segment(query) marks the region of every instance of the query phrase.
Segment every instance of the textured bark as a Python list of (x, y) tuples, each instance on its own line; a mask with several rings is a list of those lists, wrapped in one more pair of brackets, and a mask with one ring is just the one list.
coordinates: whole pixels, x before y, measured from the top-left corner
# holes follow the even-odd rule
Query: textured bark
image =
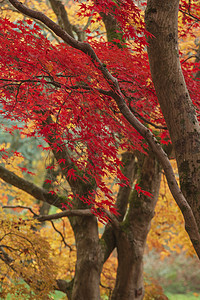
[(143, 258), (147, 235), (150, 228), (150, 222), (154, 215), (154, 209), (158, 198), (161, 176), (160, 168), (154, 156), (149, 155), (145, 157), (138, 182), (141, 187), (147, 191), (151, 192), (153, 194), (153, 198), (147, 197), (134, 191), (132, 192), (129, 211), (124, 223), (122, 223), (121, 230), (115, 231), (118, 255), (118, 264), (116, 284), (112, 296), (112, 300), (126, 300), (143, 299), (144, 294), (143, 275)]
[(101, 246), (99, 242), (98, 229), (96, 218), (93, 216), (88, 218), (82, 217), (76, 217), (75, 222), (73, 228), (75, 234), (77, 255), (76, 267), (75, 274), (73, 290), (72, 295), (72, 300), (83, 300), (87, 299), (96, 300), (100, 300), (100, 292), (99, 287), (101, 270), (103, 258), (101, 250)]
[(128, 186), (120, 187), (117, 197), (116, 204), (117, 209), (120, 215), (119, 215), (118, 219), (119, 221), (123, 221), (125, 214), (127, 210), (128, 203), (130, 192), (131, 192), (134, 179), (136, 179), (138, 168), (138, 164), (137, 160), (136, 153), (128, 152), (126, 152), (122, 154), (123, 172), (123, 173), (129, 180), (130, 185)]
[(72, 26), (69, 20), (67, 12), (65, 8), (65, 7), (60, 0), (49, 0), (50, 3), (53, 10), (57, 17), (58, 23), (60, 26), (62, 28), (72, 37), (74, 38), (74, 35), (72, 30)]
[(179, 0), (166, 1), (158, 0), (149, 0), (147, 5), (145, 21), (147, 29), (156, 38), (148, 38), (148, 50), (151, 72), (158, 99), (168, 127), (175, 152), (179, 172), (181, 187), (184, 195), (192, 209), (199, 229), (200, 231), (200, 141), (200, 128), (196, 116), (195, 110), (191, 101), (183, 76), (179, 59), (178, 46), (178, 18)]

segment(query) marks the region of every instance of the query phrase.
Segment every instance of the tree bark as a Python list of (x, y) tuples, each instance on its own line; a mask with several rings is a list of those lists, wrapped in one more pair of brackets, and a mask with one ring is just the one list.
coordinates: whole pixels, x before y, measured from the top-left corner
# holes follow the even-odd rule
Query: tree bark
[(72, 37), (74, 38), (74, 35), (72, 30), (72, 26), (69, 20), (67, 12), (64, 5), (63, 4), (60, 0), (49, 0), (50, 3), (53, 10), (57, 17), (58, 23), (60, 26), (62, 28)]
[(72, 296), (72, 300), (83, 300), (87, 299), (96, 300), (100, 300), (100, 290), (99, 288), (103, 257), (102, 255), (101, 246), (99, 242), (98, 229), (96, 217), (92, 216), (93, 217), (76, 217), (75, 223), (73, 228), (75, 235), (76, 243), (77, 257), (75, 275)]
[(143, 261), (144, 249), (146, 244), (146, 240), (150, 227), (151, 220), (154, 215), (154, 209), (158, 198), (161, 176), (160, 168), (154, 156), (149, 155), (144, 157), (144, 161), (140, 173), (140, 177), (137, 183), (146, 191), (148, 191), (153, 194), (152, 198), (144, 196), (143, 194), (139, 194), (134, 190), (130, 198), (130, 206), (128, 214), (119, 231), (115, 231), (118, 255), (118, 265), (116, 283), (111, 300), (132, 300), (136, 299), (138, 300), (143, 299), (144, 294), (143, 275)]
[(200, 229), (200, 141), (200, 127), (196, 117), (196, 113), (189, 95), (180, 65), (178, 49), (178, 18), (179, 0), (166, 1), (158, 0), (148, 0), (145, 17), (146, 27), (149, 32), (155, 36), (152, 38), (148, 37), (148, 52), (151, 72), (158, 99), (167, 125), (174, 148), (179, 172), (181, 188), (186, 199), (193, 211), (199, 231)]

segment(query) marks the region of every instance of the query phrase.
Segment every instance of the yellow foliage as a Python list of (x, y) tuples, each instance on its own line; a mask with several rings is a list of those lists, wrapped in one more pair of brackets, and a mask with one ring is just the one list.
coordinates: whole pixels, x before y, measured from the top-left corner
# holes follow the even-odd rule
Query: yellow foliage
[[(5, 5), (1, 7), (0, 14), (1, 18), (9, 18), (10, 21), (13, 22), (17, 20), (22, 20), (24, 19), (24, 15), (19, 12), (10, 4), (5, 4)], [(47, 5), (45, 1), (40, 1), (40, 2), (32, 0), (34, 1), (32, 1), (29, 0), (25, 2), (28, 7), (36, 9), (45, 13), (49, 16), (51, 11), (49, 7)], [(20, 1), (23, 2), (25, 1)]]
[(168, 298), (164, 293), (163, 289), (162, 288), (159, 284), (158, 282), (151, 278), (146, 277), (145, 280), (145, 293), (144, 300), (168, 300)]
[(38, 224), (33, 220), (23, 220), (12, 214), (5, 214), (1, 208), (0, 221), (0, 239), (1, 243), (0, 248), (0, 266), (2, 290), (1, 291), (1, 299), (5, 297), (8, 293), (15, 296), (20, 295), (20, 299), (50, 299), (48, 295), (53, 290), (56, 283), (55, 281), (57, 273), (57, 267), (50, 258), (51, 249), (49, 244), (46, 239), (47, 238), (42, 237), (38, 231)]
[(111, 255), (104, 265), (103, 268), (101, 275), (101, 294), (109, 296), (114, 287), (115, 283), (115, 279), (117, 268), (117, 262), (116, 253), (115, 253)]
[(62, 278), (63, 279), (70, 280), (73, 278), (75, 270), (76, 255), (74, 235), (69, 221), (67, 218), (65, 218), (59, 222), (57, 222), (54, 224), (57, 230), (58, 230), (62, 233), (64, 238), (67, 238), (67, 245), (64, 244), (62, 239), (60, 235), (56, 232), (50, 224), (51, 223), (47, 224), (48, 226), (41, 228), (40, 232), (42, 237), (46, 237), (46, 238), (51, 246), (51, 250), (50, 257), (52, 261), (52, 262), (56, 264), (58, 269), (57, 273), (58, 277)]
[[(194, 255), (194, 249), (187, 234), (185, 230), (184, 224), (184, 220), (181, 212), (170, 192), (164, 175), (163, 175), (161, 183), (159, 199), (155, 211), (155, 215), (152, 221), (151, 225), (151, 229), (147, 239), (147, 243), (150, 250), (154, 248), (161, 254), (161, 258), (163, 259), (167, 256), (169, 256), (172, 250), (178, 253), (184, 250), (187, 255)], [(172, 164), (175, 174), (178, 174), (177, 167), (174, 160)]]
[[(29, 204), (33, 202), (33, 198), (23, 191), (13, 186), (10, 186), (0, 179), (0, 185), (1, 195), (3, 196), (2, 200), (2, 204), (6, 206), (8, 199), (8, 195), (14, 199), (12, 203), (13, 205), (17, 204), (20, 205), (25, 204), (23, 203)], [(19, 166), (24, 160), (24, 159), (20, 154), (17, 156), (13, 155), (15, 156), (10, 155), (8, 158), (4, 159), (0, 159), (0, 163), (4, 165), (6, 169), (14, 173), (18, 176), (24, 178), (22, 170)], [(0, 147), (1, 149), (5, 148), (3, 149), (9, 150), (10, 144), (2, 144)]]

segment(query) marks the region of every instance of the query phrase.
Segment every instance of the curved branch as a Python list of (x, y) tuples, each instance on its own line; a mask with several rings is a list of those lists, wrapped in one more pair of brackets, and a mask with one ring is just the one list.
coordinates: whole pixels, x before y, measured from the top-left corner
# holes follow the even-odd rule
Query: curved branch
[(11, 205), (6, 205), (1, 207), (4, 208), (2, 209), (9, 208), (13, 209), (16, 208), (26, 209), (29, 210), (34, 216), (35, 217), (39, 216), (32, 210), (32, 208), (26, 206), (20, 205), (13, 205), (15, 206)]
[(129, 108), (133, 114), (137, 115), (138, 118), (142, 120), (146, 123), (152, 126), (157, 129), (160, 129), (167, 130), (167, 128), (168, 127), (164, 126), (157, 125), (152, 122), (148, 120), (142, 116), (132, 107), (131, 106), (130, 104), (129, 107)]
[(9, 0), (10, 3), (21, 12), (31, 17), (41, 21), (42, 22), (51, 29), (54, 33), (60, 37), (67, 43), (72, 47), (81, 51), (91, 58), (92, 61), (96, 68), (97, 67), (101, 71), (104, 77), (109, 84), (113, 91), (114, 90), (118, 95), (118, 93), (123, 97), (119, 88), (118, 82), (116, 78), (106, 69), (105, 64), (102, 63), (94, 51), (90, 44), (82, 42), (76, 40), (72, 37), (64, 30), (58, 25), (41, 12), (30, 9), (17, 0)]
[(71, 250), (69, 251), (72, 251), (72, 247), (68, 244), (67, 244), (63, 235), (56, 227), (53, 221), (51, 219), (50, 223), (51, 222), (53, 228), (61, 237), (62, 241), (66, 247), (67, 247)]
[(62, 206), (63, 198), (59, 197), (58, 195), (49, 193), (49, 192), (44, 189), (39, 187), (32, 183), (18, 176), (12, 172), (1, 166), (0, 167), (0, 178), (4, 180), (6, 182), (24, 191), (38, 200), (40, 200), (46, 202), (59, 208), (62, 209)]

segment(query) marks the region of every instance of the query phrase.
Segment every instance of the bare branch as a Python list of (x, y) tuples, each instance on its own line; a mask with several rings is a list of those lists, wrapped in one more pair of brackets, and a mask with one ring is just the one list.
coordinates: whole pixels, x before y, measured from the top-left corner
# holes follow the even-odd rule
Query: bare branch
[[(7, 206), (2, 206), (2, 208), (9, 208), (13, 209), (17, 208), (21, 208), (29, 210), (34, 216), (37, 220), (41, 222), (45, 221), (49, 221), (62, 218), (65, 217), (82, 216), (89, 217), (94, 216), (90, 209), (82, 209), (66, 210), (62, 212), (50, 215), (39, 215), (37, 214), (29, 207), (24, 206), (20, 205), (13, 205), (15, 206), (9, 205), (5, 205)], [(108, 215), (108, 211), (104, 212)]]
[(45, 221), (49, 221), (62, 218), (65, 217), (82, 216), (89, 217), (93, 216), (93, 215), (90, 209), (85, 209), (83, 210), (79, 209), (75, 210), (76, 209), (72, 210), (68, 210), (58, 213), (50, 215), (45, 215), (39, 216), (38, 215), (37, 220), (42, 222)]
[(71, 250), (69, 251), (72, 251), (72, 247), (68, 244), (66, 242), (63, 235), (55, 226), (54, 222), (52, 221), (50, 221), (52, 225), (52, 226), (57, 233), (61, 236), (62, 240), (62, 241), (66, 247), (67, 247)]
[(196, 60), (199, 60), (200, 58), (198, 55), (192, 55), (188, 57), (182, 62), (180, 63), (182, 64), (186, 62), (186, 61), (192, 58), (196, 58)]
[(2, 206), (3, 210), (5, 208), (12, 208), (10, 209), (19, 208), (26, 209), (30, 211), (34, 216), (35, 217), (39, 216), (32, 210), (32, 208), (26, 206), (18, 205), (13, 206), (11, 205), (5, 205), (7, 206)]
[(187, 15), (190, 16), (190, 17), (198, 22), (200, 22), (200, 18), (198, 18), (198, 17), (193, 15), (189, 12), (187, 12), (183, 10), (180, 8), (179, 7), (179, 11), (182, 12), (182, 13)]
[(49, 193), (49, 192), (44, 189), (39, 187), (32, 183), (18, 176), (12, 172), (8, 170), (2, 166), (0, 166), (0, 178), (4, 180), (6, 182), (24, 191), (38, 200), (40, 200), (46, 202), (59, 208), (62, 209), (62, 206), (63, 198), (59, 197), (58, 195)]

